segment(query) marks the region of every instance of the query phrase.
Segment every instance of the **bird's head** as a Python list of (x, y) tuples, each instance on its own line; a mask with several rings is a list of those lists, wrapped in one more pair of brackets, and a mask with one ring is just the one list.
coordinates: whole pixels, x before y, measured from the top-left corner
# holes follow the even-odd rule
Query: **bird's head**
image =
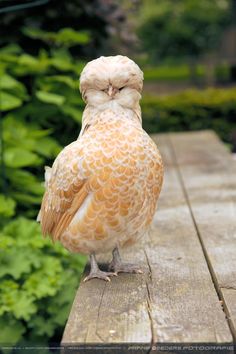
[(80, 89), (83, 98), (87, 104), (97, 107), (102, 106), (110, 101), (115, 102), (124, 107), (132, 109), (136, 107), (140, 100), (143, 83), (143, 73), (135, 62), (125, 56), (118, 55), (116, 56), (111, 56), (105, 57), (103, 56), (88, 63), (84, 68), (81, 74), (80, 81)]

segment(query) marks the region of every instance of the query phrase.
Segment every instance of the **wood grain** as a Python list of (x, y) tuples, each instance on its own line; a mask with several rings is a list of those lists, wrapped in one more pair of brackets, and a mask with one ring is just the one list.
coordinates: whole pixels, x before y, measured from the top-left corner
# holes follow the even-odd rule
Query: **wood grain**
[[(161, 151), (165, 165), (165, 173), (164, 186), (150, 232), (142, 243), (123, 252), (124, 259), (141, 264), (145, 273), (141, 275), (135, 275), (121, 274), (109, 283), (98, 280), (93, 280), (86, 283), (81, 283), (74, 301), (62, 340), (62, 345), (70, 344), (79, 345), (87, 352), (86, 348), (94, 348), (100, 345), (109, 350), (114, 353), (116, 349), (118, 353), (132, 353), (132, 348), (137, 354), (137, 344), (140, 352), (146, 353), (160, 343), (201, 343), (228, 344), (232, 343), (232, 336), (216, 291), (211, 276), (190, 210), (183, 186), (181, 182), (175, 156), (168, 135), (157, 135), (154, 139)], [(198, 151), (192, 157), (188, 155), (186, 165), (197, 162)], [(105, 255), (100, 262), (108, 261), (109, 256)], [(185, 163), (183, 159), (181, 165)]]
[(161, 151), (167, 164), (166, 169), (164, 190), (160, 202), (160, 207), (155, 216), (149, 245), (146, 249), (152, 270), (153, 288), (152, 292), (155, 324), (156, 342), (213, 342), (226, 342), (232, 340), (219, 300), (214, 288), (191, 215), (183, 190), (178, 177), (178, 172), (174, 163), (166, 137), (164, 137), (160, 146)]
[(184, 133), (170, 135), (170, 140), (179, 170), (180, 175), (199, 235), (217, 290), (224, 303), (225, 309), (234, 338), (236, 338), (236, 163), (232, 158), (224, 146), (213, 132), (205, 131), (206, 132), (188, 134)]

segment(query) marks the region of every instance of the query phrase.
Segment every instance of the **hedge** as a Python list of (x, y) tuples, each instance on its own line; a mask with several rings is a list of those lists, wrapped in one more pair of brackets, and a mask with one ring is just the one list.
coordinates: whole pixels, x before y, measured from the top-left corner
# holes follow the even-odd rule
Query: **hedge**
[(212, 129), (227, 143), (232, 143), (232, 133), (236, 128), (236, 88), (219, 89), (217, 88), (210, 88), (203, 90), (189, 90), (182, 93), (169, 96), (163, 96), (159, 97), (153, 96), (145, 96), (142, 101), (143, 123), (144, 128), (150, 133), (178, 131), (188, 131), (206, 129)]
[[(84, 63), (73, 58), (67, 48), (52, 48), (48, 51), (40, 49), (38, 54), (34, 56), (26, 52), (15, 43), (0, 49), (0, 89), (2, 117), (0, 121), (0, 154), (2, 158), (0, 172), (0, 265), (0, 345), (42, 344), (46, 346), (52, 342), (59, 343), (86, 260), (83, 255), (72, 255), (59, 244), (53, 245), (49, 239), (43, 239), (40, 230), (40, 226), (36, 222), (36, 216), (39, 210), (43, 192), (44, 165), (50, 166), (62, 147), (77, 138), (80, 130), (83, 105), (78, 89), (78, 77)], [(72, 41), (84, 41), (84, 37), (78, 33), (65, 31), (54, 35), (54, 39)]]

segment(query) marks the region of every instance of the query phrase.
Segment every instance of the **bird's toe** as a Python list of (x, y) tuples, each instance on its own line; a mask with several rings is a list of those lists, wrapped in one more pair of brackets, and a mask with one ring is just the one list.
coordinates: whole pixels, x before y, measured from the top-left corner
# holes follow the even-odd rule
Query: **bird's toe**
[(115, 264), (111, 263), (109, 266), (109, 270), (113, 270), (116, 274), (121, 273), (130, 273), (143, 274), (143, 272), (138, 265), (130, 263), (121, 263)]
[(110, 278), (112, 276), (116, 276), (117, 274), (113, 272), (107, 272), (99, 270), (95, 271), (97, 272), (90, 272), (90, 274), (83, 279), (83, 282), (86, 282), (90, 280), (95, 278), (100, 279), (107, 281), (111, 281)]

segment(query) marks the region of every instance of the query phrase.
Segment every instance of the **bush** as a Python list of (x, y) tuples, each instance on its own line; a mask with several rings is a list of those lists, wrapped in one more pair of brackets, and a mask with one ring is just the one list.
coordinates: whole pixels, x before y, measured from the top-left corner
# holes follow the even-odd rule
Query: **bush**
[[(182, 81), (186, 81), (190, 80), (191, 76), (190, 70), (188, 65), (186, 64), (177, 65), (170, 64), (172, 65), (160, 65), (156, 67), (147, 67), (144, 69), (144, 73), (145, 81), (157, 81), (166, 82), (173, 81), (177, 82)], [(205, 68), (201, 65), (197, 65), (196, 68), (196, 76), (199, 78), (203, 78), (205, 75)]]
[[(43, 50), (36, 56), (32, 56), (26, 53), (18, 46), (9, 46), (0, 50), (1, 60), (0, 66), (1, 76), (0, 82), (1, 90), (1, 109), (4, 114), (2, 126), (3, 134), (3, 146), (1, 147), (4, 161), (5, 171), (2, 171), (1, 186), (7, 194), (8, 200), (14, 201), (17, 213), (32, 217), (36, 216), (44, 189), (42, 184), (43, 176), (43, 167), (46, 163), (50, 165), (63, 146), (76, 139), (79, 133), (83, 108), (83, 104), (78, 91), (78, 77), (83, 63), (74, 61), (67, 49), (54, 49), (49, 53)], [(74, 39), (75, 33), (69, 31), (67, 41), (79, 40), (84, 41), (83, 37), (78, 36)], [(3, 203), (0, 198), (0, 214)], [(72, 40), (68, 40), (71, 34)]]
[(169, 96), (156, 97), (146, 96), (142, 99), (143, 124), (144, 128), (150, 133), (180, 131), (186, 131), (206, 129), (213, 129), (225, 142), (230, 143), (232, 130), (236, 128), (236, 88), (231, 88), (229, 89), (208, 89), (200, 91), (196, 90), (189, 90), (182, 93)]
[[(192, 82), (193, 78), (189, 63), (186, 62), (186, 64), (172, 63), (171, 62), (166, 64), (161, 64), (157, 66), (144, 66), (144, 72), (145, 82)], [(219, 83), (225, 83), (229, 82), (230, 76), (230, 69), (229, 65), (225, 64), (220, 64), (214, 67), (214, 79)], [(207, 79), (206, 75), (207, 67), (202, 64), (196, 64), (195, 69), (194, 77), (195, 81), (204, 83)]]
[(43, 343), (47, 344), (49, 338), (61, 333), (67, 319), (73, 297), (75, 293), (85, 261), (85, 257), (75, 255), (73, 256), (59, 244), (52, 245), (51, 241), (42, 238), (39, 225), (33, 221), (22, 218), (18, 218), (5, 226), (2, 230), (0, 236), (0, 325), (1, 329), (0, 336), (0, 343), (11, 343), (12, 345), (22, 340), (22, 335), (27, 343)]
[(150, 0), (148, 1), (143, 1), (141, 5), (137, 31), (141, 41), (141, 45), (145, 51), (153, 61), (169, 58), (175, 59), (176, 58), (199, 57), (200, 55), (214, 51), (217, 47), (225, 27), (230, 21), (229, 1), (225, 2), (223, 7), (221, 1), (217, 0), (184, 0), (180, 1), (170, 0)]
[(28, 343), (47, 343), (52, 340), (56, 342), (60, 341), (63, 329), (73, 297), (87, 258), (81, 255), (73, 256), (58, 244), (52, 245), (50, 240), (42, 238), (39, 225), (35, 221), (40, 205), (44, 189), (43, 183), (44, 165), (50, 165), (63, 146), (76, 139), (80, 130), (83, 105), (78, 89), (78, 79), (81, 68), (84, 64), (73, 59), (67, 47), (75, 43), (87, 41), (88, 35), (66, 29), (55, 34), (39, 31), (24, 31), (31, 36), (43, 36), (52, 38), (54, 42), (63, 43), (63, 48), (53, 48), (49, 51), (40, 50), (38, 55), (32, 56), (16, 45), (10, 45), (0, 50), (0, 89), (2, 118), (0, 129), (1, 136), (0, 153), (2, 157), (0, 176), (0, 242), (0, 343), (8, 343), (12, 345), (24, 341)]

